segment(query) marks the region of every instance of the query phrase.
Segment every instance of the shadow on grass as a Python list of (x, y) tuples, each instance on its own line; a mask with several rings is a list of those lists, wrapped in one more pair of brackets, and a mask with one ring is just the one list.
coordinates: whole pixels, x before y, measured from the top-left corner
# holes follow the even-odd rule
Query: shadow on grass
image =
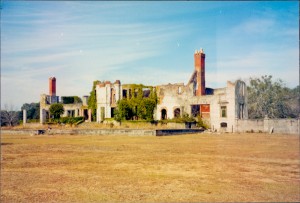
[(14, 143), (1, 143), (1, 147), (3, 145), (12, 145)]

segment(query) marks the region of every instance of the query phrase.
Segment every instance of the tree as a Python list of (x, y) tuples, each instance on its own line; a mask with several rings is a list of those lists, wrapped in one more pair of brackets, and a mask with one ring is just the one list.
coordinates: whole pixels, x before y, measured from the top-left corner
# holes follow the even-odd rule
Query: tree
[(64, 113), (64, 109), (63, 105), (59, 103), (54, 103), (56, 104), (51, 104), (49, 110), (51, 115), (53, 115), (54, 119), (59, 119), (62, 114)]
[(145, 98), (141, 100), (141, 101), (137, 107), (138, 112), (137, 113), (139, 118), (141, 118), (145, 120), (152, 121), (153, 119), (153, 113), (156, 106), (156, 104), (155, 100), (149, 98)]
[(19, 116), (20, 112), (16, 111), (13, 111), (1, 110), (1, 126), (14, 126), (18, 124), (19, 119), (20, 115)]
[(272, 76), (265, 75), (260, 78), (250, 78), (250, 84), (247, 89), (248, 91), (248, 102), (249, 118), (255, 119), (258, 118), (264, 118), (266, 115), (270, 118), (284, 118), (291, 117), (292, 113), (292, 109), (289, 105), (289, 101), (291, 96), (290, 93), (289, 88), (285, 87), (284, 83), (280, 79), (274, 82), (272, 80)]
[(1, 126), (13, 126), (18, 125), (19, 121), (21, 118), (21, 113), (22, 112), (13, 110), (14, 109), (12, 105), (11, 105), (9, 109), (7, 105), (5, 105), (4, 108), (6, 110), (1, 110), (0, 115), (0, 120)]
[(22, 105), (21, 109), (22, 114), (23, 113), (22, 111), (25, 110), (27, 111), (27, 119), (39, 119), (40, 104), (38, 103), (26, 103)]
[(132, 118), (134, 114), (132, 110), (132, 106), (130, 105), (128, 100), (126, 99), (121, 99), (123, 100), (119, 100), (117, 104), (118, 104), (118, 107), (115, 112), (115, 116), (114, 116), (117, 121), (126, 120), (128, 120)]
[(290, 117), (295, 118), (300, 116), (300, 87), (298, 84), (298, 86), (292, 89), (289, 89), (289, 96), (288, 103), (290, 107), (291, 111)]
[(97, 80), (93, 82), (92, 92), (91, 90), (90, 95), (88, 101), (88, 108), (92, 110), (92, 120), (94, 120), (95, 122), (96, 118), (96, 113), (97, 105), (96, 90), (96, 86), (100, 81)]

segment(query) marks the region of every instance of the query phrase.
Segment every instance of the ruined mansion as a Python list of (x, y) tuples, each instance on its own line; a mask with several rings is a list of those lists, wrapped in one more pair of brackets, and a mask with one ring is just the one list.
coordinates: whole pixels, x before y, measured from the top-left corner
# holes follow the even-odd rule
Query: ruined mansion
[[(247, 100), (247, 91), (246, 84), (240, 80), (233, 82), (228, 81), (226, 87), (214, 89), (206, 87), (205, 78), (205, 54), (203, 49), (194, 51), (194, 69), (187, 84), (181, 83), (153, 86), (152, 88), (157, 92), (158, 102), (153, 114), (154, 120), (172, 119), (179, 116), (187, 115), (195, 117), (199, 116), (209, 124), (212, 130), (234, 132), (237, 130), (236, 121), (241, 120), (248, 119)], [(117, 102), (122, 99), (129, 98), (135, 95), (135, 90), (126, 85), (122, 85), (120, 80), (113, 82), (99, 82), (96, 87), (97, 115), (96, 113), (97, 122), (101, 122), (108, 118), (114, 117), (114, 109), (117, 108)], [(56, 79), (53, 77), (49, 79), (49, 95), (42, 94), (40, 102), (40, 122), (44, 124), (49, 115), (49, 108), (51, 104), (60, 102), (58, 96), (56, 96)], [(88, 96), (84, 96), (78, 103), (64, 104), (65, 112), (63, 116), (83, 116), (87, 121), (91, 121), (91, 112), (87, 107)], [(144, 88), (143, 93), (144, 97), (149, 97), (149, 88)]]

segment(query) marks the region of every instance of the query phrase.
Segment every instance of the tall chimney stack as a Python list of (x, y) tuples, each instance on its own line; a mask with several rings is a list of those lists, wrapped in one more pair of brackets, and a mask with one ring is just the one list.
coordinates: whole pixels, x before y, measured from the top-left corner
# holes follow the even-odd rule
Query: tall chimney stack
[(56, 96), (56, 78), (54, 77), (50, 77), (49, 80), (49, 95), (52, 96)]
[(205, 55), (203, 50), (202, 47), (200, 51), (196, 50), (194, 56), (195, 69), (197, 72), (197, 87), (196, 96), (206, 95), (205, 94)]

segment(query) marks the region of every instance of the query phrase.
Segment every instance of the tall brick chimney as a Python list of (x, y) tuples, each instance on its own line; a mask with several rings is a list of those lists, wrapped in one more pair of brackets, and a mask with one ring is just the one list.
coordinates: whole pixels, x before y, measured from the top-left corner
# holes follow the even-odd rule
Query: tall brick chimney
[(49, 95), (52, 96), (56, 96), (56, 78), (54, 77), (50, 77), (49, 80)]
[(203, 49), (199, 50), (201, 51), (196, 50), (194, 56), (195, 69), (197, 72), (197, 87), (196, 96), (206, 95), (205, 94), (205, 55)]

